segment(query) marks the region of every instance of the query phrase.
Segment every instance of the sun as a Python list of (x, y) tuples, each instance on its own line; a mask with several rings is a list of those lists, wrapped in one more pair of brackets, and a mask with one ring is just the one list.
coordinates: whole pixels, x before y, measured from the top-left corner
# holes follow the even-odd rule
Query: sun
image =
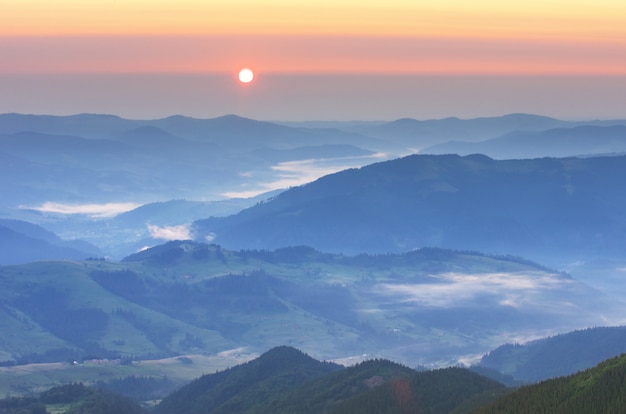
[(244, 68), (240, 70), (238, 75), (239, 81), (246, 84), (251, 82), (254, 78), (254, 74), (252, 70), (248, 68)]

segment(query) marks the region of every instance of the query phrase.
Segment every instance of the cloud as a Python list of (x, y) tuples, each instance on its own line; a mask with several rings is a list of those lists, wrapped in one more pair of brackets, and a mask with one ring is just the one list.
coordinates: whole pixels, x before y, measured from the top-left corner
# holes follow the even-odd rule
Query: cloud
[[(272, 181), (259, 184), (255, 189), (234, 191), (223, 193), (223, 196), (231, 198), (246, 198), (253, 197), (266, 192), (298, 186), (311, 182), (323, 176), (331, 174), (351, 168), (358, 167), (370, 163), (374, 160), (386, 159), (389, 155), (381, 152), (367, 156), (343, 157), (324, 159), (310, 159), (294, 161), (281, 162), (270, 168), (277, 173), (277, 178)], [(241, 173), (240, 176), (252, 176), (252, 173)]]
[[(349, 167), (344, 165), (338, 166), (324, 166), (319, 164), (320, 160), (311, 159), (307, 160), (283, 162), (271, 167), (273, 171), (277, 172), (277, 178), (272, 181), (264, 183), (260, 183), (256, 188), (248, 190), (233, 191), (224, 193), (221, 195), (231, 198), (246, 198), (253, 197), (266, 192), (302, 185), (312, 181), (322, 176), (340, 171)], [(251, 177), (251, 173), (248, 173), (247, 177)]]
[(117, 215), (134, 209), (140, 206), (142, 204), (132, 203), (116, 203), (94, 204), (67, 204), (51, 202), (46, 202), (37, 207), (20, 206), (19, 209), (26, 209), (49, 213), (53, 213), (70, 215), (77, 214), (86, 215), (95, 218), (104, 218), (113, 217)]
[(558, 286), (569, 282), (548, 273), (504, 273), (472, 274), (450, 273), (435, 276), (438, 283), (418, 284), (382, 284), (376, 287), (385, 294), (402, 297), (405, 302), (412, 302), (423, 306), (444, 308), (458, 306), (477, 299), (482, 296), (496, 296), (500, 305), (518, 308), (532, 303), (536, 296), (546, 291), (552, 290)]
[(187, 225), (169, 226), (165, 226), (161, 227), (156, 225), (146, 224), (151, 237), (155, 239), (172, 240), (188, 240), (192, 239), (190, 227)]

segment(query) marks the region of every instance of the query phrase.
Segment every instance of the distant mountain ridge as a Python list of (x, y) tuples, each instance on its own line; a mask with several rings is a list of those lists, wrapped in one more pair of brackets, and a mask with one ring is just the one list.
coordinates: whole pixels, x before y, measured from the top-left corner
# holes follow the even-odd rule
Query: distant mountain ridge
[[(391, 139), (394, 145), (400, 145), (406, 148), (411, 148), (415, 151), (430, 153), (424, 149), (439, 144), (444, 145), (448, 142), (455, 141), (463, 144), (476, 143), (505, 136), (512, 133), (523, 133), (538, 132), (558, 128), (572, 128), (584, 125), (597, 126), (626, 125), (626, 120), (588, 121), (566, 121), (538, 115), (526, 114), (509, 114), (504, 116), (494, 117), (485, 117), (470, 119), (449, 118), (428, 120), (418, 120), (410, 118), (405, 118), (394, 121), (371, 126), (353, 127), (355, 131), (375, 137)], [(454, 150), (448, 153), (456, 153)]]
[[(48, 202), (82, 204), (132, 201), (142, 203), (177, 199), (200, 200), (220, 200), (227, 194), (240, 192), (256, 194), (275, 189), (271, 182), (280, 182), (285, 173), (275, 168), (278, 163), (318, 158), (337, 159), (340, 166), (367, 163), (376, 150), (368, 149), (384, 147), (384, 141), (352, 132), (335, 129), (290, 127), (230, 115), (211, 119), (197, 119), (178, 116), (154, 120), (130, 120), (108, 115), (83, 114), (72, 116), (49, 116), (6, 114), (0, 116), (0, 157), (11, 157), (8, 163), (0, 164), (0, 176), (12, 178), (9, 182), (0, 181), (0, 191), (6, 195), (2, 209)], [(41, 185), (40, 176), (50, 177), (45, 186)]]
[(471, 119), (449, 118), (429, 120), (418, 120), (410, 118), (405, 118), (360, 130), (376, 137), (393, 137), (398, 143), (402, 143), (409, 148), (421, 149), (435, 144), (452, 140), (473, 141), (479, 141), (490, 138), (494, 138), (513, 131), (531, 131), (548, 129), (568, 125), (568, 122), (542, 116), (526, 114), (511, 114), (498, 117), (488, 117)]
[(424, 149), (419, 153), (430, 154), (446, 154), (453, 153), (461, 155), (480, 153), (498, 159), (512, 159), (550, 157), (579, 156), (593, 154), (626, 153), (626, 125), (596, 126), (585, 125), (568, 128), (562, 128), (533, 132), (513, 132), (500, 137), (478, 142), (451, 142), (437, 145)]
[(74, 260), (83, 260), (89, 257), (98, 257), (101, 253), (98, 248), (86, 242), (78, 240), (68, 241), (62, 240), (53, 233), (47, 231), (41, 227), (24, 221), (0, 219), (0, 265), (21, 264), (36, 261), (57, 259)]
[(551, 378), (575, 374), (576, 372), (591, 368), (603, 361), (626, 353), (626, 326), (617, 327), (596, 327), (536, 340), (523, 344), (507, 344), (493, 350), (483, 357), (478, 366), (494, 369), (523, 382), (537, 382)]

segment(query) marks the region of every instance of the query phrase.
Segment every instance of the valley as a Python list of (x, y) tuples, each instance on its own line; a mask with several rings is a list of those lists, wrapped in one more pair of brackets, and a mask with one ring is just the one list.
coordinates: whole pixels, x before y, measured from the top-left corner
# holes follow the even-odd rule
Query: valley
[[(450, 366), (472, 367), (473, 373), (450, 371), (444, 373), (497, 390), (490, 399), (509, 392), (489, 380), (513, 386), (573, 374), (623, 353), (624, 291), (626, 200), (621, 177), (626, 176), (622, 120), (573, 122), (522, 114), (480, 119), (401, 120), (385, 123), (272, 123), (231, 116), (203, 120), (183, 117), (138, 121), (103, 115), (56, 117), (7, 114), (0, 116), (0, 171), (0, 326), (5, 334), (0, 339), (0, 397), (32, 395), (60, 385), (77, 382), (113, 390), (136, 389), (135, 400), (149, 407), (204, 375), (216, 375), (255, 360), (276, 349), (296, 349), (335, 368), (370, 365), (411, 377), (416, 369), (434, 376)], [(360, 408), (368, 398), (384, 401), (395, 378), (368, 372), (385, 391), (353, 404)], [(477, 408), (483, 396), (479, 393), (457, 404)], [(329, 396), (319, 398), (334, 409), (342, 405)], [(383, 361), (404, 367), (383, 368), (370, 361)], [(270, 404), (292, 404), (284, 394)], [(237, 396), (232, 405), (252, 397)], [(501, 148), (520, 149), (511, 155)]]

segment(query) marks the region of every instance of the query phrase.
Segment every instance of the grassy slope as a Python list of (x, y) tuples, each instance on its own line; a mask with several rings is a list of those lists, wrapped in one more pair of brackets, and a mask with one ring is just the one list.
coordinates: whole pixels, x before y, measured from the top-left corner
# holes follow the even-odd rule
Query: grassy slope
[[(0, 337), (0, 362), (37, 352), (39, 356), (63, 347), (67, 351), (61, 361), (92, 357), (126, 356), (143, 360), (190, 354), (215, 355), (224, 351), (244, 346), (244, 353), (257, 353), (279, 345), (291, 345), (321, 359), (348, 358), (353, 362), (363, 358), (382, 357), (413, 366), (438, 358), (442, 364), (453, 362), (460, 353), (481, 353), (498, 345), (523, 328), (516, 321), (534, 326), (556, 316), (537, 313), (526, 315), (496, 302), (493, 309), (489, 297), (452, 309), (430, 309), (408, 299), (402, 293), (388, 294), (382, 290), (387, 286), (399, 286), (403, 289), (445, 287), (450, 284), (438, 275), (456, 274), (476, 280), (485, 274), (521, 274), (548, 278), (553, 283), (562, 283), (571, 302), (586, 306), (575, 282), (523, 260), (433, 249), (425, 249), (401, 255), (365, 256), (350, 257), (320, 253), (308, 248), (282, 249), (274, 252), (260, 251), (235, 252), (188, 242), (172, 242), (131, 257), (120, 263), (92, 261), (78, 262), (42, 262), (19, 266), (0, 267), (0, 325), (13, 334)], [(79, 316), (90, 312), (102, 323), (94, 328), (88, 324), (72, 332), (73, 322), (82, 323)], [(524, 298), (552, 304), (552, 293), (533, 290), (525, 293)], [(36, 387), (71, 378), (66, 370), (59, 370), (69, 376), (59, 375), (47, 382), (40, 379), (24, 380), (24, 385)], [(61, 310), (63, 330), (53, 327), (49, 314), (55, 315)], [(14, 371), (2, 369), (8, 375), (14, 375)]]
[[(193, 353), (193, 349), (187, 349), (179, 343), (186, 334), (201, 338), (204, 350), (225, 350), (234, 345), (214, 330), (200, 326), (190, 317), (180, 317), (153, 304), (140, 303), (132, 298), (125, 298), (104, 288), (89, 276), (94, 271), (133, 271), (148, 285), (187, 285), (191, 290), (211, 279), (230, 274), (249, 274), (261, 269), (274, 278), (302, 286), (345, 287), (354, 305), (364, 308), (376, 308), (375, 299), (363, 289), (355, 296), (353, 286), (385, 282), (419, 283), (421, 275), (436, 272), (462, 271), (472, 273), (503, 271), (538, 270), (532, 265), (467, 254), (450, 254), (433, 258), (393, 256), (382, 261), (370, 258), (345, 259), (341, 256), (324, 255), (311, 251), (296, 260), (282, 260), (279, 254), (243, 256), (237, 253), (209, 248), (207, 256), (198, 259), (194, 254), (197, 245), (182, 245), (183, 254), (175, 259), (160, 257), (158, 251), (142, 261), (128, 261), (121, 263), (97, 262), (39, 262), (26, 265), (0, 267), (0, 295), (3, 305), (0, 309), (0, 325), (16, 335), (3, 338), (2, 348), (5, 360), (24, 354), (77, 345), (70, 340), (54, 336), (32, 309), (19, 305), (18, 295), (47, 297), (49, 292), (61, 293), (65, 301), (62, 305), (71, 310), (91, 309), (102, 310), (107, 316), (106, 328), (89, 339), (105, 349), (124, 355), (161, 355), (165, 352)], [(353, 320), (344, 321), (331, 315), (321, 319), (317, 309), (298, 300), (289, 302), (282, 298), (275, 298), (287, 308), (281, 312), (241, 312), (236, 309), (219, 309), (233, 324), (245, 327), (239, 339), (259, 343), (262, 349), (284, 343), (304, 348), (313, 353), (336, 350), (329, 342), (348, 345), (360, 340)], [(383, 334), (389, 328), (389, 321), (383, 313), (367, 314), (368, 323)], [(146, 331), (157, 326), (169, 335), (165, 343), (157, 343)], [(193, 308), (190, 303), (180, 303), (181, 307), (188, 306), (190, 314), (198, 316), (206, 311), (203, 303)], [(408, 328), (414, 324), (407, 320), (397, 320)], [(281, 337), (280, 343), (271, 342), (274, 337)], [(128, 312), (141, 322), (128, 318)], [(417, 328), (420, 338), (425, 333)], [(320, 296), (329, 293), (319, 290)]]
[(238, 349), (209, 356), (199, 355), (186, 355), (182, 360), (177, 357), (155, 360), (146, 360), (123, 366), (119, 361), (111, 360), (89, 360), (77, 365), (66, 363), (56, 363), (34, 364), (9, 367), (0, 367), (0, 398), (11, 395), (22, 395), (45, 390), (57, 385), (72, 382), (79, 382), (90, 384), (99, 381), (107, 381), (132, 376), (142, 376), (160, 378), (166, 377), (180, 386), (202, 375), (215, 372), (248, 361), (257, 355), (248, 354)]
[[(150, 336), (130, 323), (118, 311), (132, 312), (139, 320), (145, 320), (162, 329), (179, 333), (172, 337), (171, 350), (176, 351), (176, 340), (181, 338), (185, 332), (200, 336), (211, 348), (226, 349), (232, 345), (217, 332), (201, 329), (131, 302), (105, 289), (88, 276), (92, 270), (105, 268), (112, 271), (129, 267), (115, 263), (96, 263), (88, 262), (36, 262), (27, 265), (0, 267), (0, 277), (4, 286), (2, 299), (8, 303), (3, 310), (12, 317), (3, 320), (7, 325), (21, 322), (22, 326), (14, 336), (15, 340), (4, 344), (3, 349), (18, 355), (44, 351), (64, 346), (76, 346), (69, 341), (61, 341), (57, 338), (50, 338), (50, 330), (42, 327), (43, 311), (59, 311), (59, 309), (49, 309), (42, 304), (28, 315), (12, 303), (21, 302), (15, 300), (14, 295), (32, 296), (35, 300), (42, 301), (57, 293), (64, 299), (62, 306), (69, 310), (82, 311), (86, 309), (98, 309), (106, 313), (108, 319), (104, 331), (96, 338), (87, 338), (98, 342), (102, 348), (124, 355), (141, 355), (158, 354), (163, 351), (150, 340)], [(62, 322), (71, 325), (71, 319)]]

